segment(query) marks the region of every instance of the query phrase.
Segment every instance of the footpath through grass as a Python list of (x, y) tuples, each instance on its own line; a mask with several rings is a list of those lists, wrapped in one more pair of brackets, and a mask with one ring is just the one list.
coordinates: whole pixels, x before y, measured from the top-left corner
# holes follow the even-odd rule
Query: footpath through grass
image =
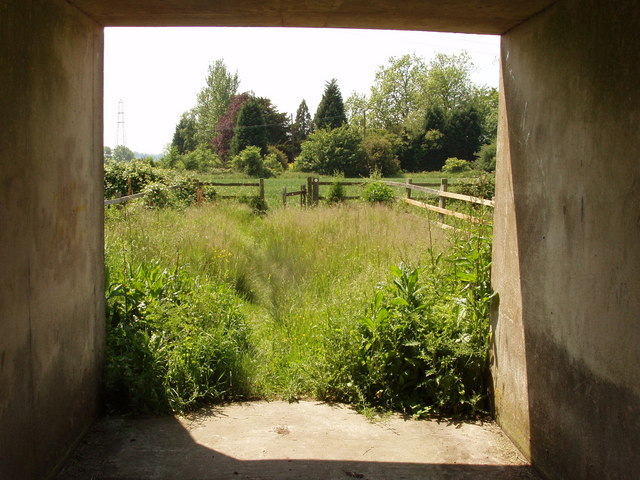
[(486, 392), (490, 251), (490, 232), (478, 230), (447, 236), (424, 217), (396, 207), (369, 205), (359, 202), (311, 209), (277, 208), (262, 217), (254, 215), (247, 206), (231, 202), (216, 202), (179, 210), (150, 210), (135, 204), (107, 211), (105, 224), (108, 312), (108, 356), (105, 372), (106, 401), (110, 410), (154, 413), (191, 410), (208, 402), (258, 397), (294, 399), (304, 397), (352, 402), (361, 408), (393, 409), (419, 416), (432, 413), (470, 414), (482, 409)]

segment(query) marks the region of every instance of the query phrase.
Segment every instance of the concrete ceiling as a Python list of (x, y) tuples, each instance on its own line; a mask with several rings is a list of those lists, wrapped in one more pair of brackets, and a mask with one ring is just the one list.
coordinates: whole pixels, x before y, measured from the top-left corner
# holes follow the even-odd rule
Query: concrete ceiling
[(498, 34), (503, 33), (539, 12), (557, 0), (66, 0), (105, 26), (274, 26), (419, 30)]

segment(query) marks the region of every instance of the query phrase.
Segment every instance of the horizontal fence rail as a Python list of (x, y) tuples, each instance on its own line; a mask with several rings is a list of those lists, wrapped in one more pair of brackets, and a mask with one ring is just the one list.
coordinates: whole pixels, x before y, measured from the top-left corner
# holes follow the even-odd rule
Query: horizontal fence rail
[[(444, 177), (440, 183), (414, 183), (411, 178), (404, 182), (380, 180), (384, 185), (405, 189), (406, 196), (397, 198), (407, 204), (435, 212), (439, 215), (440, 225), (445, 228), (454, 228), (444, 223), (445, 217), (450, 216), (472, 223), (483, 224), (490, 224), (488, 220), (446, 208), (448, 199), (456, 200), (492, 208), (495, 206), (495, 201), (469, 195), (461, 194), (448, 191), (448, 180)], [(300, 206), (315, 206), (325, 197), (320, 195), (320, 187), (336, 185), (359, 187), (364, 187), (369, 181), (322, 181), (318, 178), (308, 177), (307, 183), (300, 186), (299, 190), (289, 191), (284, 185), (281, 196), (283, 206), (287, 205), (290, 197), (300, 196)], [(198, 182), (196, 186), (198, 204), (203, 200), (202, 187), (209, 186), (221, 188), (230, 187), (259, 188), (259, 196), (264, 202), (265, 194), (265, 183), (264, 178), (254, 182)], [(122, 204), (145, 196), (144, 192), (131, 194), (131, 188), (129, 183), (129, 195), (103, 201), (105, 206), (110, 205)], [(438, 197), (438, 206), (417, 199), (412, 198), (412, 192), (420, 192)], [(238, 195), (216, 195), (220, 199), (238, 198)], [(361, 198), (359, 196), (345, 196), (341, 199), (348, 200)]]
[(489, 200), (482, 198), (450, 192), (443, 190), (438, 190), (417, 184), (407, 182), (407, 183), (388, 181), (384, 181), (384, 183), (390, 186), (402, 187), (407, 189), (429, 193), (440, 197), (444, 197), (468, 202), (487, 206), (494, 207), (495, 203), (493, 200)]
[[(263, 202), (265, 197), (264, 179), (260, 178), (258, 182), (198, 182), (196, 185), (196, 190), (199, 203), (202, 197), (202, 187), (205, 186), (228, 187), (255, 187), (259, 188), (259, 196)], [(125, 203), (145, 196), (146, 192), (139, 192), (141, 193), (132, 194), (112, 199), (104, 200), (104, 206)], [(237, 195), (220, 195), (218, 198), (226, 199), (237, 198)], [(131, 189), (129, 180), (129, 190)], [(178, 187), (169, 187), (173, 189)]]
[[(459, 212), (446, 208), (446, 199), (453, 199), (493, 208), (496, 205), (494, 201), (478, 197), (450, 192), (448, 190), (448, 179), (442, 178), (440, 184), (433, 184), (429, 185), (414, 183), (409, 178), (405, 183), (392, 181), (382, 181), (387, 185), (406, 189), (406, 197), (401, 199), (407, 204), (432, 211), (439, 214), (439, 225), (445, 228), (454, 228), (445, 223), (445, 216), (451, 216), (471, 223), (482, 224), (491, 224), (487, 220), (467, 214)], [(412, 191), (424, 192), (438, 197), (438, 206), (437, 206), (411, 198)], [(439, 189), (430, 188), (430, 186), (439, 186)]]

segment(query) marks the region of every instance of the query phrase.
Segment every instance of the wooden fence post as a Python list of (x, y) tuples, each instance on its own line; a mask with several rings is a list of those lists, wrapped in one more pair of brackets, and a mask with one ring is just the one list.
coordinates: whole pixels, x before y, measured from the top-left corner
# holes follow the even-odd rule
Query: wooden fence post
[(287, 202), (287, 190), (286, 186), (287, 185), (283, 186), (282, 195), (282, 200), (283, 206), (286, 206)]
[(127, 180), (127, 196), (129, 196), (133, 194), (134, 193), (132, 187), (131, 177), (128, 177)]
[[(409, 199), (411, 199), (411, 190), (412, 189), (408, 188), (406, 190), (406, 197)], [(412, 184), (413, 183), (411, 178), (409, 178), (406, 183), (408, 184)]]
[(199, 205), (203, 203), (204, 199), (201, 183), (198, 181), (196, 185), (196, 203)]
[(313, 181), (313, 198), (314, 206), (317, 206), (319, 202), (319, 178), (314, 178)]
[[(448, 179), (446, 178), (442, 178), (441, 181), (440, 187), (440, 191), (442, 191), (446, 192), (448, 189)], [(445, 207), (446, 209), (446, 198), (442, 196), (439, 196), (439, 207), (444, 209)], [(445, 223), (444, 222), (445, 217), (444, 214), (439, 214), (439, 218), (441, 223)]]
[(305, 185), (301, 185), (300, 190), (301, 188), (301, 196), (300, 194), (301, 200), (301, 207), (304, 207), (307, 203), (307, 186)]
[(312, 177), (307, 177), (307, 206), (312, 206), (313, 202), (313, 181)]
[(259, 194), (260, 198), (264, 203), (265, 197), (264, 180), (265, 179), (261, 178), (259, 180)]

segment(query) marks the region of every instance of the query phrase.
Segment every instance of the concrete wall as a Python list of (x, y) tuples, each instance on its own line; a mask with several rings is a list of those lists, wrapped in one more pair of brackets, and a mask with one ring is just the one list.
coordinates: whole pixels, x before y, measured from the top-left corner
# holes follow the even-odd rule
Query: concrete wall
[(44, 478), (85, 430), (96, 414), (100, 364), (104, 337), (102, 203), (102, 28), (62, 0), (0, 0), (0, 13), (0, 199), (0, 479)]
[(640, 12), (636, 1), (563, 0), (503, 36), (502, 45), (503, 118), (501, 122), (494, 261), (494, 285), (500, 296), (493, 320), (495, 334), (494, 371), (497, 416), (503, 428), (531, 457), (535, 466), (551, 478), (635, 478), (640, 470), (640, 236), (640, 66)]

